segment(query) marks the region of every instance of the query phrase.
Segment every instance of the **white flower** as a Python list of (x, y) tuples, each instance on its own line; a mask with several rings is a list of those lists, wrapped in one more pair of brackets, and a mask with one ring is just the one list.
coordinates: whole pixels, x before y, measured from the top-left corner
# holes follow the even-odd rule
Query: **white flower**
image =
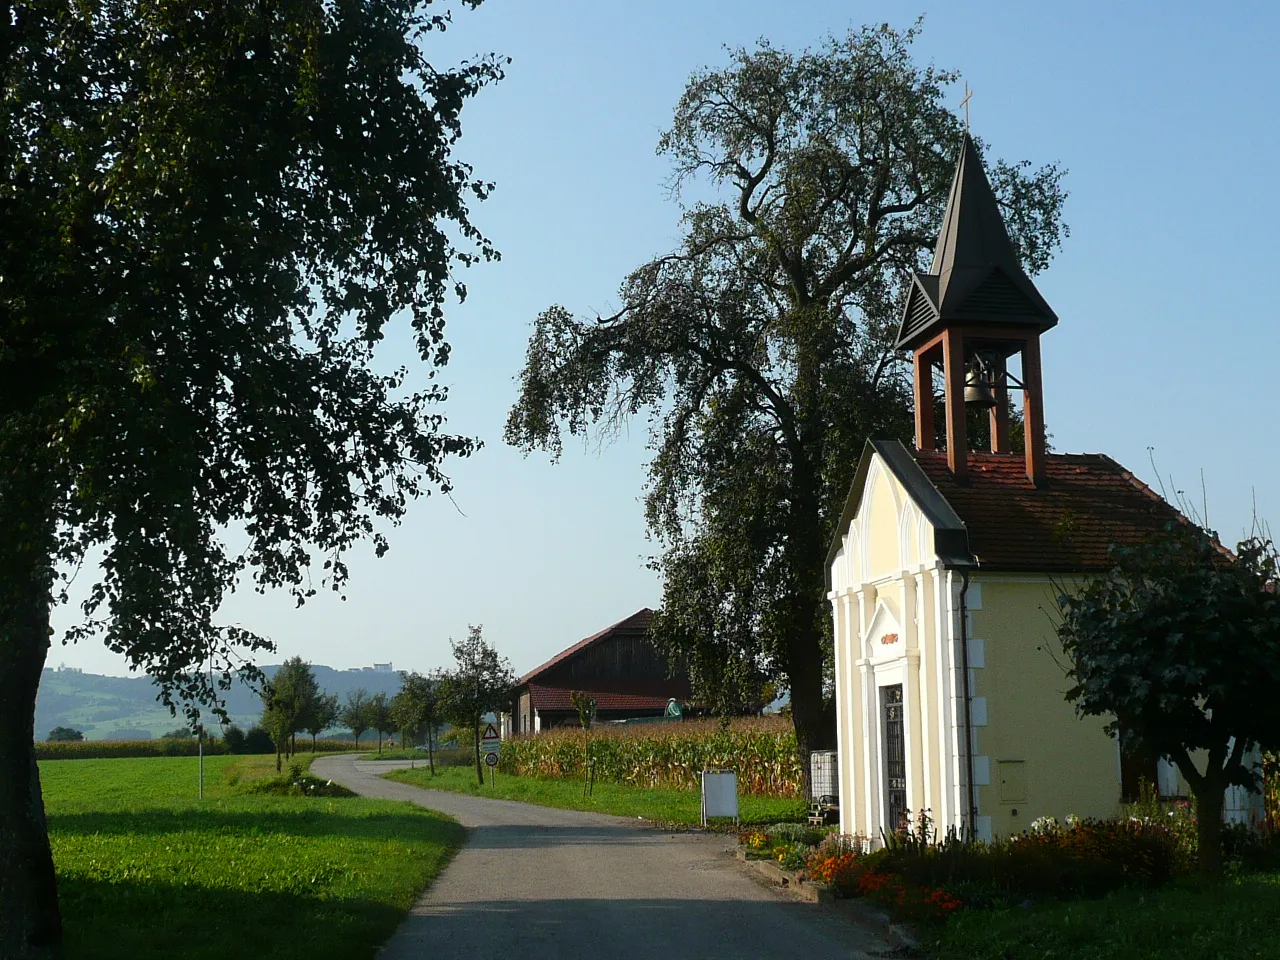
[(1058, 829), (1058, 825), (1055, 818), (1046, 816), (1035, 819), (1029, 826), (1033, 834), (1043, 834), (1050, 833)]

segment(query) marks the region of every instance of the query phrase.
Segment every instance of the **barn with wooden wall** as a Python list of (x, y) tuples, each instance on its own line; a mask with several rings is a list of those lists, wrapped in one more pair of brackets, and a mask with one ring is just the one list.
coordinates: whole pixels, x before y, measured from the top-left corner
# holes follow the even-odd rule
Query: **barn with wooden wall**
[(655, 612), (647, 607), (570, 647), (522, 677), (513, 691), (511, 713), (513, 733), (527, 735), (560, 726), (579, 726), (578, 716), (570, 698), (573, 691), (583, 691), (596, 700), (596, 720), (603, 721), (662, 716), (672, 698), (686, 705), (692, 692), (688, 676), (677, 670), (673, 675), (667, 660), (647, 636)]

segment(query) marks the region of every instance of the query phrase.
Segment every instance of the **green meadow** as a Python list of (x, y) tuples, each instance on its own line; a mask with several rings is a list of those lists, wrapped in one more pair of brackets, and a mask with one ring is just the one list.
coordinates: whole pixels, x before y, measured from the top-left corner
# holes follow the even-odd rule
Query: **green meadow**
[[(700, 821), (700, 794), (696, 791), (659, 788), (643, 788), (611, 783), (596, 783), (588, 796), (582, 779), (546, 779), (497, 773), (490, 784), (490, 773), (486, 768), (484, 786), (479, 786), (473, 766), (448, 766), (437, 768), (435, 776), (422, 763), (415, 770), (397, 770), (384, 774), (386, 778), (420, 787), (524, 802), (557, 808), (589, 811), (675, 824), (694, 825)], [(746, 823), (767, 823), (803, 819), (808, 810), (803, 800), (746, 795), (739, 797), (740, 821)]]
[(433, 880), (462, 843), (466, 832), (452, 820), (413, 805), (352, 797), (334, 798), (255, 794), (274, 773), (274, 757), (206, 757), (204, 800), (198, 799), (198, 760), (189, 757), (45, 761), (40, 766), (69, 958), (159, 958), (370, 958), (401, 921), (423, 888)]

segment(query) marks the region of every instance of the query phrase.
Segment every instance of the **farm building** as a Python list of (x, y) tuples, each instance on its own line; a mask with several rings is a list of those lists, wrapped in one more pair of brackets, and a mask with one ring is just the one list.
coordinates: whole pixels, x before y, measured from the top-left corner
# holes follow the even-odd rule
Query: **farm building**
[(512, 693), (511, 733), (536, 733), (556, 726), (579, 726), (579, 717), (570, 697), (573, 691), (585, 692), (596, 701), (596, 718), (603, 721), (662, 716), (672, 698), (685, 704), (692, 690), (687, 676), (679, 673), (672, 677), (667, 660), (648, 638), (648, 629), (655, 613), (646, 608), (571, 646), (520, 678)]
[[(1020, 833), (1040, 816), (1112, 817), (1145, 776), (1167, 796), (1188, 792), (1172, 763), (1126, 756), (1104, 730), (1105, 718), (1078, 716), (1063, 695), (1069, 687), (1053, 620), (1058, 585), (1107, 569), (1108, 544), (1138, 542), (1181, 515), (1116, 461), (1102, 454), (1061, 455), (1046, 450), (1041, 389), (1040, 337), (1059, 321), (1019, 264), (975, 146), (966, 132), (931, 270), (912, 277), (897, 346), (914, 354), (916, 439), (913, 447), (896, 440), (870, 440), (860, 461), (827, 559), (834, 628), (841, 830), (873, 841), (899, 827), (911, 811), (929, 810), (938, 827), (985, 839)], [(989, 449), (974, 451), (966, 439), (966, 405), (988, 412)], [(1023, 391), (1024, 449), (1013, 450), (1007, 396), (1011, 388)], [(1256, 816), (1257, 797), (1237, 788), (1227, 796), (1228, 819)], [(944, 425), (935, 431), (934, 365), (942, 368)]]

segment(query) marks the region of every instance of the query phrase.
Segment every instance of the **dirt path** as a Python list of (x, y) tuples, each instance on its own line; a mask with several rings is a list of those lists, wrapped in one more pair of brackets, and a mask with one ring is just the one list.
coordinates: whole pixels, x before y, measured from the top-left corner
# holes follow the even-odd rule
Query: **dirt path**
[(430, 958), (600, 960), (707, 958), (862, 958), (885, 955), (888, 946), (881, 938), (816, 905), (796, 902), (751, 878), (737, 863), (724, 836), (666, 833), (621, 818), (427, 790), (380, 779), (376, 775), (407, 763), (354, 761), (350, 756), (317, 759), (312, 770), (363, 795), (410, 801), (449, 814), (473, 830), (469, 841), (378, 956), (383, 960)]

